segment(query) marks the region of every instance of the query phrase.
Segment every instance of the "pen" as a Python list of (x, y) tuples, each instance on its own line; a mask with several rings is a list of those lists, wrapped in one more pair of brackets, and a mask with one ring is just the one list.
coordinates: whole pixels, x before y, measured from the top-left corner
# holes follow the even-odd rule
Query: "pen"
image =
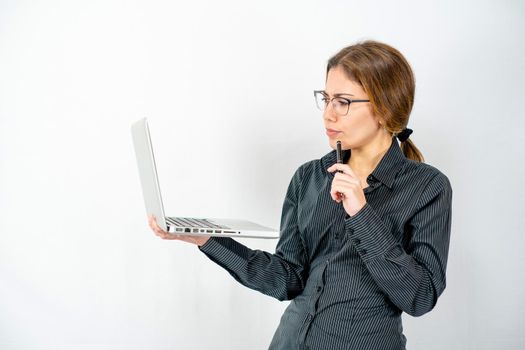
[[(336, 146), (336, 159), (337, 163), (342, 164), (343, 164), (342, 152), (341, 145), (341, 141), (337, 141)], [(341, 199), (344, 198), (344, 194), (343, 193), (339, 193), (339, 195)], [(338, 172), (343, 173), (343, 171), (339, 170), (338, 171)]]
[[(343, 162), (342, 156), (341, 141), (337, 141), (336, 146), (336, 155), (337, 163), (342, 164)], [(338, 172), (343, 172), (339, 170), (338, 170)]]

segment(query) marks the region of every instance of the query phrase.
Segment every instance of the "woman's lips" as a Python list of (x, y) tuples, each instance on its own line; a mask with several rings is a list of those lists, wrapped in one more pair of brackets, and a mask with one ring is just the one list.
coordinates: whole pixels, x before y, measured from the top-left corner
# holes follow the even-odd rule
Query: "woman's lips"
[(336, 136), (340, 134), (342, 132), (340, 131), (339, 131), (331, 129), (326, 129), (326, 133), (328, 137), (332, 137), (331, 138)]

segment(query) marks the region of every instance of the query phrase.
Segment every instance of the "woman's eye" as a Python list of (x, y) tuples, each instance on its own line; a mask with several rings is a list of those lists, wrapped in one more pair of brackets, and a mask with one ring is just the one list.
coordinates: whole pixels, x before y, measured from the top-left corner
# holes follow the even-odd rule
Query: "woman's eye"
[(335, 99), (334, 102), (337, 106), (344, 107), (345, 107), (350, 103), (346, 100), (342, 99)]

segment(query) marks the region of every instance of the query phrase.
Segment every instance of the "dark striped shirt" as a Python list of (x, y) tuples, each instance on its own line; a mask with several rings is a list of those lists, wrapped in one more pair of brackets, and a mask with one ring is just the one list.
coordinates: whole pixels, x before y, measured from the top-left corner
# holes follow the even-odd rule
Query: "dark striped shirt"
[[(325, 170), (336, 162), (335, 149), (320, 159), (308, 162), (299, 167), (291, 179), (283, 205), (279, 240), (274, 254), (249, 248), (230, 238), (213, 237), (200, 248), (209, 258), (223, 267), (238, 281), (244, 285), (280, 300), (292, 300), (283, 315), (270, 345), (270, 349), (361, 349), (372, 350), (405, 349), (406, 339), (402, 332), (401, 312), (419, 316), (431, 311), (445, 287), (445, 275), (450, 235), (452, 190), (448, 178), (434, 166), (406, 159), (397, 140), (393, 137), (391, 146), (367, 180), (369, 186), (364, 191), (367, 202), (359, 212), (349, 218), (342, 205), (331, 199), (330, 192), (333, 175)], [(348, 161), (351, 151), (344, 151), (344, 163)]]

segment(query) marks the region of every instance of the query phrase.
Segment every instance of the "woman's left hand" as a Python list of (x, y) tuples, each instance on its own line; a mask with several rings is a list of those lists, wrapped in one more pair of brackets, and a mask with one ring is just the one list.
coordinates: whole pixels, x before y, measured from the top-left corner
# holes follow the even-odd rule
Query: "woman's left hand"
[(339, 203), (342, 201), (344, 208), (348, 215), (353, 216), (362, 209), (367, 202), (359, 179), (352, 170), (348, 164), (342, 164), (336, 163), (327, 169), (327, 171), (332, 172), (339, 170), (343, 171), (343, 173), (337, 172), (335, 173), (330, 192), (332, 199)]

